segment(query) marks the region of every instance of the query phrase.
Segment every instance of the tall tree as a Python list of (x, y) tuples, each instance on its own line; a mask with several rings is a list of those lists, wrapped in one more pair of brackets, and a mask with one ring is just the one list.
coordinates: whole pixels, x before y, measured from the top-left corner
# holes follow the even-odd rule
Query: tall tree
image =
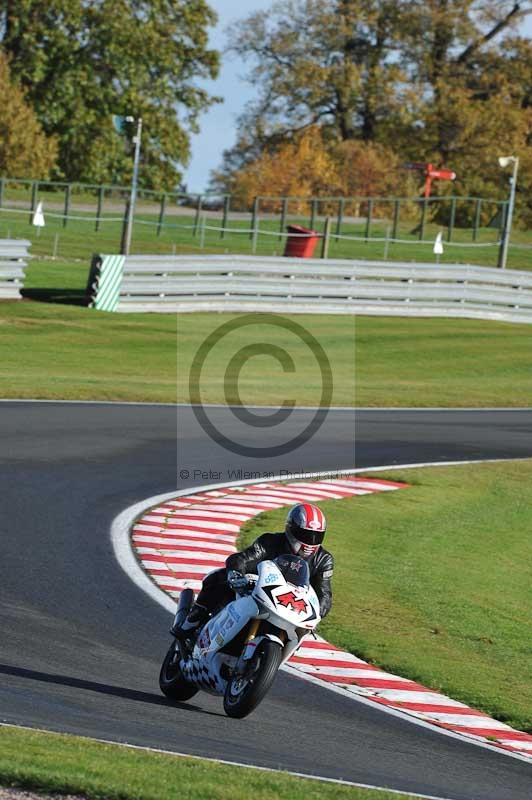
[(532, 3), (509, 0), (412, 0), (403, 39), (402, 64), (416, 93), (408, 125), (389, 131), (405, 156), (448, 165), (456, 171), (460, 179), (455, 185), (455, 193), (507, 198), (507, 183), (497, 164), (497, 155), (512, 154), (520, 156), (521, 162), (517, 207), (521, 220), (529, 222), (532, 217), (532, 197), (529, 190), (532, 183), (532, 116), (530, 107), (532, 95), (532, 42), (515, 34), (515, 29), (524, 16), (532, 12)]
[[(523, 94), (530, 94), (532, 75), (529, 70), (532, 56), (532, 49), (529, 39), (516, 39), (520, 43), (515, 50), (516, 38), (504, 37), (527, 13), (532, 13), (532, 3), (509, 0), (409, 0), (403, 23), (401, 61), (418, 100), (412, 104), (411, 117), (421, 128), (427, 119), (432, 149), (445, 161), (463, 147), (462, 130), (472, 125), (468, 117), (468, 103), (474, 117), (479, 115), (478, 101), (484, 101), (495, 107), (504, 96), (513, 109), (523, 108)], [(455, 112), (462, 99), (460, 114)]]
[(239, 23), (230, 34), (230, 49), (252, 65), (247, 79), (260, 89), (258, 99), (249, 106), (245, 115), (246, 121), (261, 119), (272, 134), (280, 129), (293, 132), (316, 123), (331, 127), (342, 140), (357, 138), (368, 140), (375, 138), (378, 121), (398, 109), (397, 84), (401, 81), (402, 71), (394, 52), (397, 46), (398, 21), (402, 17), (401, 4), (393, 0), (291, 0), (274, 3), (270, 10), (253, 13)]
[(198, 117), (215, 99), (197, 84), (197, 78), (216, 78), (219, 60), (216, 52), (208, 48), (208, 27), (216, 22), (216, 16), (204, 0), (49, 0), (5, 0), (0, 9), (1, 46), (11, 59), (12, 73), (26, 92), (46, 133), (57, 135), (59, 143), (58, 174), (70, 180), (128, 182), (131, 172), (131, 159), (124, 149), (124, 142), (111, 125), (111, 114), (142, 116), (144, 128), (141, 170), (141, 183), (152, 188), (174, 188), (181, 178), (180, 166), (185, 165), (189, 157), (189, 133), (198, 130)]
[(482, 189), (505, 197), (506, 188), (493, 158), (501, 148), (522, 155), (521, 185), (527, 185), (527, 166), (531, 140), (529, 111), (532, 93), (532, 42), (515, 35), (516, 27), (532, 9), (532, 0), (314, 0), (293, 0), (273, 4), (270, 10), (249, 15), (230, 32), (230, 48), (250, 63), (249, 80), (259, 88), (258, 98), (247, 107), (241, 121), (242, 134), (234, 148), (225, 154), (223, 168), (217, 175), (219, 187), (247, 163), (254, 162), (262, 151), (276, 151), (281, 140), (289, 140), (306, 127), (319, 124), (322, 129), (324, 146), (356, 140), (385, 145), (403, 159), (447, 164), (458, 172), (461, 179), (456, 191), (465, 192)]
[(10, 73), (8, 61), (5, 55), (0, 52), (0, 174), (33, 178), (47, 178), (55, 162), (57, 151), (57, 144), (55, 140), (46, 137), (32, 107), (28, 104), (21, 88), (13, 84)]

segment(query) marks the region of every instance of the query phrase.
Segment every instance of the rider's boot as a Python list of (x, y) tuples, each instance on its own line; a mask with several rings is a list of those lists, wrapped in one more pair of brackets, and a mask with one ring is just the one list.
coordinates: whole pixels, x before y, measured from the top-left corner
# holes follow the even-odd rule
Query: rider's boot
[(184, 622), (179, 626), (172, 626), (171, 633), (178, 639), (183, 640), (189, 638), (200, 628), (206, 623), (210, 615), (207, 608), (197, 603), (194, 603), (189, 612)]

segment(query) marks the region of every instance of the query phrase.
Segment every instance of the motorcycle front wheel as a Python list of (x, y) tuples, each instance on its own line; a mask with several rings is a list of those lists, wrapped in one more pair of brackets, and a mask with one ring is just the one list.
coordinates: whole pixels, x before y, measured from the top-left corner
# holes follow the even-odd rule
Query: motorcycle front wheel
[(183, 675), (179, 664), (180, 660), (180, 653), (175, 643), (172, 643), (165, 657), (160, 671), (159, 682), (160, 688), (163, 694), (168, 698), (175, 701), (185, 701), (193, 697), (198, 691), (198, 689), (186, 681)]
[(254, 655), (244, 675), (235, 675), (228, 681), (224, 697), (224, 710), (227, 715), (234, 718), (243, 718), (253, 711), (262, 700), (272, 684), (282, 660), (282, 649), (280, 645), (268, 639), (264, 639), (258, 646)]

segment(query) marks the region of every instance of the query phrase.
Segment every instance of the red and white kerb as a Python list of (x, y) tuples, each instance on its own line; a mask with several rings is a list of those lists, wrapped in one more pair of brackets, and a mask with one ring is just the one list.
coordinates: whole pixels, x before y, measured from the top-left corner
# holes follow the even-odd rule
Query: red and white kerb
[[(235, 550), (241, 524), (263, 511), (298, 504), (305, 504), (309, 530), (323, 530), (324, 516), (312, 503), (321, 501), (404, 489), (406, 484), (366, 477), (358, 476), (327, 480), (283, 483), (273, 482), (210, 490), (176, 498), (149, 510), (135, 524), (132, 531), (132, 544), (142, 567), (156, 584), (173, 598), (177, 598), (184, 587), (190, 587), (198, 591), (206, 574), (225, 565), (226, 558)], [(352, 693), (473, 739), (532, 758), (532, 735), (515, 729), (480, 712), (411, 680), (387, 672), (339, 649), (319, 637), (305, 641), (287, 663), (293, 668)]]

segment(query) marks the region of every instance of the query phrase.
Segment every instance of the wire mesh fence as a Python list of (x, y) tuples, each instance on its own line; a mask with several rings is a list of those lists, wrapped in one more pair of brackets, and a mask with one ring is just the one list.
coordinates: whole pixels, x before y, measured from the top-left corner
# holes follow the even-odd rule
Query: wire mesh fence
[[(289, 226), (304, 226), (322, 237), (327, 233), (328, 258), (375, 258), (472, 263), (496, 266), (507, 206), (506, 201), (453, 195), (427, 198), (255, 197), (248, 209), (230, 195), (208, 194), (159, 193), (139, 189), (133, 224), (132, 253), (198, 252), (203, 251), (278, 255), (284, 253)], [(77, 184), (0, 178), (0, 236), (32, 238), (34, 254), (66, 260), (74, 258), (87, 259), (95, 252), (119, 253), (130, 189), (124, 186)], [(525, 239), (511, 248), (508, 266), (527, 267), (531, 254)], [(38, 203), (42, 203), (45, 227), (32, 227), (32, 221)], [(433, 254), (433, 243), (440, 232), (445, 249), (441, 257)], [(320, 245), (314, 254), (319, 257), (324, 252)]]

